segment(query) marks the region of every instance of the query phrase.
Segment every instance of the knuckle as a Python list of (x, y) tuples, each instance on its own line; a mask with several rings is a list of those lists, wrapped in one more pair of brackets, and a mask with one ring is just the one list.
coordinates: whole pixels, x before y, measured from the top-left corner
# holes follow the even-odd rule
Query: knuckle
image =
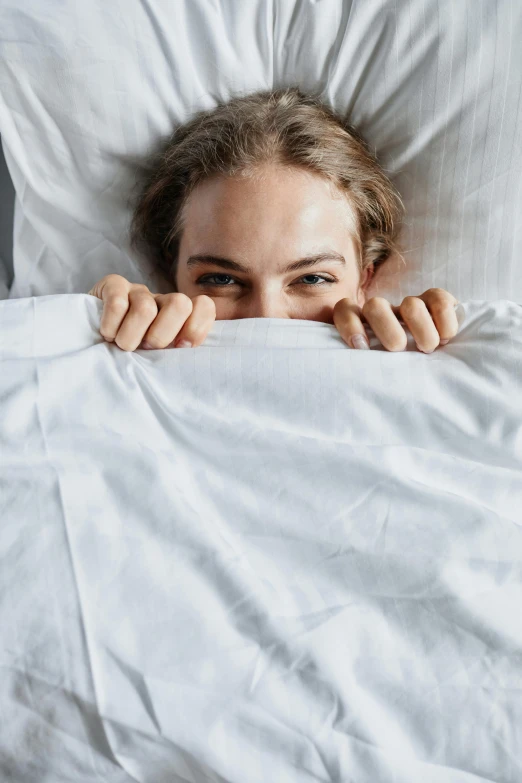
[(114, 273), (110, 273), (102, 278), (103, 281), (108, 282), (118, 282), (122, 280), (125, 282), (127, 282), (125, 278), (122, 276), (118, 274)]
[[(337, 301), (333, 308), (332, 317), (334, 322), (338, 327), (342, 326), (348, 320), (351, 318), (353, 311), (347, 303), (346, 299), (342, 299)], [(362, 313), (362, 307), (361, 310)]]
[(109, 308), (118, 310), (127, 309), (129, 305), (128, 297), (123, 296), (115, 294), (107, 298), (107, 304)]
[(362, 308), (363, 315), (367, 313), (371, 314), (381, 310), (388, 304), (386, 300), (382, 297), (372, 297), (365, 302)]
[(155, 301), (152, 297), (146, 296), (148, 297), (140, 297), (135, 303), (135, 309), (138, 314), (143, 315), (149, 317), (154, 317), (157, 313), (157, 306)]
[(411, 317), (415, 317), (426, 309), (424, 303), (418, 298), (411, 296), (407, 296), (409, 297), (405, 297), (399, 309), (401, 314), (406, 318)]
[(193, 301), (200, 303), (211, 310), (215, 311), (216, 309), (215, 301), (207, 295), (201, 295), (195, 296)]
[(192, 301), (187, 295), (177, 292), (168, 295), (173, 305), (178, 309), (188, 315), (192, 312), (193, 306)]
[(451, 305), (449, 301), (440, 301), (440, 300), (433, 303), (430, 307), (431, 313), (434, 315), (440, 315), (454, 309), (452, 305)]

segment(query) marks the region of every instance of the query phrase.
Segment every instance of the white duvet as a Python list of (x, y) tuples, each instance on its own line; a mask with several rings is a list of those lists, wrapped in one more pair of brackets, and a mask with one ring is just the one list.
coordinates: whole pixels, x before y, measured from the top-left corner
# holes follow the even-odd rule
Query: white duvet
[(522, 307), (509, 300), (467, 302), (456, 307), (460, 331), (448, 345), (427, 356), (417, 350), (410, 334), (406, 352), (386, 352), (370, 330), (372, 352), (349, 350), (333, 325), (301, 320), (251, 319), (218, 322), (199, 348), (127, 353), (99, 337), (102, 302), (87, 295), (55, 295), (0, 302), (0, 514), (0, 780), (20, 783), (149, 782), (303, 783), (310, 781), (353, 783), (520, 783), (522, 774)]

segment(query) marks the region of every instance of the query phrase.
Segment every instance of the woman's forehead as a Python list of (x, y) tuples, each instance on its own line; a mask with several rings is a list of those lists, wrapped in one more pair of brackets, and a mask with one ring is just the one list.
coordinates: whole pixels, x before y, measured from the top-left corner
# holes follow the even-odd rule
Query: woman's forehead
[(265, 188), (252, 181), (228, 182), (224, 179), (205, 184), (199, 194), (194, 190), (192, 203), (188, 207), (186, 221), (181, 235), (179, 259), (182, 264), (195, 256), (212, 256), (231, 260), (251, 269), (276, 271), (299, 259), (321, 252), (326, 247), (353, 263), (357, 256), (357, 249), (354, 243), (353, 216), (348, 204), (330, 196), (328, 183), (319, 180), (317, 188), (306, 189), (306, 177), (301, 180), (302, 188), (291, 187), (292, 179), (272, 180), (264, 179)]
[(284, 230), (301, 234), (307, 231), (330, 230), (337, 225), (343, 231), (355, 231), (356, 225), (354, 211), (344, 193), (324, 177), (303, 169), (271, 164), (246, 175), (242, 173), (234, 176), (214, 176), (200, 183), (191, 194), (184, 208), (184, 225), (188, 230), (192, 224), (194, 231), (217, 230), (231, 232), (248, 230), (265, 225), (275, 230)]

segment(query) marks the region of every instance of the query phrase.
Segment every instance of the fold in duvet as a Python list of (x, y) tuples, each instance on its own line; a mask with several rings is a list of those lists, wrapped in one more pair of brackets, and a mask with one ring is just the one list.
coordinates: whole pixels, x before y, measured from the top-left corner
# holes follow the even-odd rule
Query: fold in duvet
[(124, 352), (99, 336), (102, 302), (88, 295), (57, 295), (0, 302), (0, 780), (21, 782), (266, 783), (347, 782), (368, 783), (519, 783), (522, 776), (522, 306), (508, 300), (464, 302), (456, 307), (460, 330), (452, 342), (428, 355), (418, 352), (410, 334), (405, 352), (386, 352), (369, 329), (371, 351), (349, 350), (333, 325), (301, 320), (255, 319), (216, 322), (204, 344), (194, 349)]

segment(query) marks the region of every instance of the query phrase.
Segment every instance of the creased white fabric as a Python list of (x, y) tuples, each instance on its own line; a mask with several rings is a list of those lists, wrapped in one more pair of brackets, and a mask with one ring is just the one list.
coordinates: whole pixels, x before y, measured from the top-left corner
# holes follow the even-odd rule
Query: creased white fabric
[(130, 196), (142, 163), (173, 130), (199, 109), (210, 109), (233, 94), (294, 85), (312, 91), (359, 129), (400, 192), (407, 210), (401, 237), (406, 267), (393, 260), (383, 266), (372, 283), (371, 295), (383, 296), (396, 304), (431, 287), (445, 287), (460, 301), (472, 299), (522, 301), (522, 70), (520, 63), (522, 4), (519, 0), (211, 0), (61, 0), (1, 0), (0, 5), (0, 132), (17, 196), (14, 244), (15, 279), (9, 295), (13, 298), (59, 293), (86, 293), (103, 275), (114, 272), (162, 291), (171, 290), (129, 246)]
[(197, 348), (127, 353), (99, 337), (102, 302), (87, 295), (59, 295), (0, 302), (0, 667), (0, 780), (20, 783), (109, 781), (249, 783), (323, 781), (370, 783), (519, 783), (521, 778), (522, 716), (522, 307), (511, 301), (469, 301), (456, 306), (460, 332), (448, 345), (427, 356), (416, 349), (410, 334), (406, 352), (388, 353), (370, 333), (372, 351), (349, 350), (333, 326), (312, 321), (255, 319), (216, 322), (205, 343)]

